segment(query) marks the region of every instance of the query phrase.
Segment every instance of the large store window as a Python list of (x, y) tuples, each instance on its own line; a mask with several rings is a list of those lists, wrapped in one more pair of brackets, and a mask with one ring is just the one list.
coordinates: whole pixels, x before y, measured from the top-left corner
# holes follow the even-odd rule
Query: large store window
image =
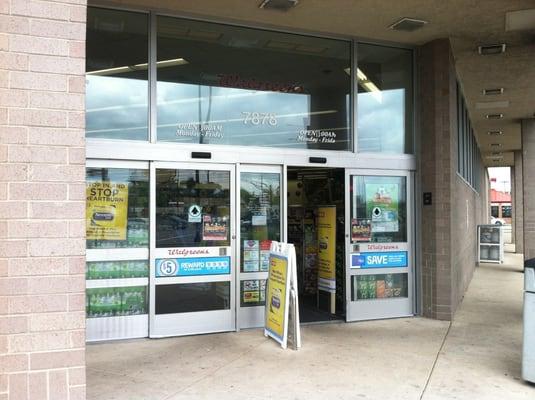
[(413, 152), (413, 77), (412, 62), (413, 54), (411, 50), (358, 43), (357, 51), (358, 68), (357, 73), (358, 96), (357, 101), (358, 114), (357, 119), (357, 148), (359, 152), (372, 152), (401, 154)]
[(128, 12), (89, 7), (87, 16), (86, 63), (86, 136), (92, 138), (148, 140), (148, 14)]
[(468, 184), (478, 192), (480, 192), (482, 168), (482, 160), (481, 155), (474, 131), (471, 122), (466, 102), (461, 87), (457, 83), (457, 157), (457, 172)]
[(350, 82), (351, 46), (349, 42), (185, 20), (161, 16), (158, 20), (157, 53), (157, 136), (159, 141), (183, 143), (200, 143), (351, 151), (350, 126)]
[[(148, 169), (113, 167), (97, 167), (91, 162), (86, 171), (86, 241), (87, 245), (86, 288), (87, 341), (134, 337), (142, 337), (148, 335), (148, 287), (149, 267), (148, 256), (149, 234), (149, 198)], [(117, 165), (108, 161), (103, 164)]]

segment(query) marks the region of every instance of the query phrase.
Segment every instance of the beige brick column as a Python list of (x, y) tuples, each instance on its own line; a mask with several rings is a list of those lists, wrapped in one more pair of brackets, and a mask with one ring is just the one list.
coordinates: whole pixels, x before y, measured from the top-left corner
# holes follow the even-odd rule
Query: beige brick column
[(0, 0), (0, 399), (85, 399), (85, 231), (84, 216), (85, 142), (84, 138), (85, 36), (86, 0), (35, 1), (31, 0)]
[(522, 181), (523, 195), (523, 247), (524, 259), (530, 266), (535, 265), (535, 178), (534, 174), (535, 168), (535, 119), (522, 120), (522, 167), (523, 177)]
[(524, 227), (523, 198), (523, 179), (522, 156), (522, 151), (514, 151), (514, 160), (515, 164), (514, 169), (514, 194), (513, 198), (514, 202), (513, 206), (514, 214), (515, 245), (515, 253), (524, 253), (524, 236), (523, 231)]

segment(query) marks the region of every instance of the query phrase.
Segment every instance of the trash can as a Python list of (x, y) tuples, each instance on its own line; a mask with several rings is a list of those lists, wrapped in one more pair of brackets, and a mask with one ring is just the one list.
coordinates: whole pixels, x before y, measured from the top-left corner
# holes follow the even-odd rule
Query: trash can
[(524, 303), (523, 318), (524, 322), (523, 341), (522, 372), (522, 376), (524, 380), (535, 383), (535, 267), (526, 267), (524, 273), (525, 284), (524, 291)]

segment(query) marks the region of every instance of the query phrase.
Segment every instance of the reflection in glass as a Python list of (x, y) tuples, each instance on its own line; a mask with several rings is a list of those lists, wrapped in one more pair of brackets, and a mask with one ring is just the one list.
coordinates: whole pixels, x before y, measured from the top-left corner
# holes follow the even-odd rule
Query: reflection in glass
[(156, 314), (168, 314), (220, 310), (226, 310), (230, 309), (230, 282), (226, 281), (216, 282), (192, 283), (169, 285), (155, 285), (155, 294)]
[(158, 72), (157, 94), (158, 112), (158, 140), (185, 143), (202, 143), (273, 147), (283, 147), (340, 150), (351, 150), (351, 143), (349, 135), (350, 42), (340, 41), (164, 17), (159, 17), (157, 42)]
[(250, 272), (269, 271), (269, 252), (272, 239), (279, 242), (280, 238), (280, 174), (274, 173), (241, 172), (240, 202), (241, 261), (241, 272)]
[(351, 195), (351, 242), (407, 242), (407, 222), (406, 177), (366, 176), (352, 176), (350, 191)]
[(183, 247), (230, 246), (230, 231), (231, 227), (230, 212), (230, 171), (171, 169), (156, 169), (156, 247)]
[(372, 299), (407, 298), (408, 296), (408, 273), (398, 273), (396, 274), (357, 275), (352, 276), (351, 282), (352, 290), (352, 301)]
[(413, 152), (413, 126), (412, 115), (413, 111), (412, 66), (412, 50), (395, 48), (359, 43), (357, 50), (358, 63), (357, 76), (358, 95), (357, 104), (358, 115), (357, 120), (357, 147), (359, 152), (371, 152), (403, 154)]
[(148, 14), (137, 13), (88, 7), (87, 23), (86, 60), (86, 137), (120, 139), (147, 140), (148, 134)]
[(86, 262), (86, 280), (111, 279), (140, 278), (149, 277), (149, 268), (147, 260), (123, 260), (121, 261), (108, 261)]
[(86, 168), (86, 179), (88, 191), (86, 232), (90, 232), (99, 221), (94, 221), (95, 208), (104, 207), (108, 208), (113, 207), (113, 203), (108, 201), (105, 196), (93, 197), (94, 201), (89, 201), (90, 187), (95, 183), (107, 183), (126, 186), (127, 196), (127, 216), (126, 220), (119, 219), (114, 229), (123, 234), (125, 240), (115, 240), (112, 235), (101, 234), (97, 239), (89, 239), (93, 235), (87, 234), (86, 245), (88, 249), (105, 248), (133, 248), (148, 247), (149, 237), (149, 197), (148, 170), (138, 169), (112, 168)]

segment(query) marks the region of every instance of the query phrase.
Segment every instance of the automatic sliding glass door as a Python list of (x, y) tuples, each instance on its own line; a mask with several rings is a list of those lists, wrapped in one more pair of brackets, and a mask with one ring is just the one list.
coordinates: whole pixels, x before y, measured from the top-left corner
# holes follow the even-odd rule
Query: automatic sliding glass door
[(239, 202), (239, 223), (240, 227), (238, 237), (239, 249), (238, 256), (239, 274), (237, 291), (239, 289), (238, 308), (239, 312), (237, 317), (240, 328), (261, 327), (264, 323), (265, 287), (269, 266), (269, 251), (272, 240), (281, 241), (282, 220), (281, 215), (281, 189), (282, 181), (281, 166), (249, 166), (240, 165), (238, 174)]
[(234, 186), (234, 165), (155, 163), (151, 169), (151, 190), (153, 202), (151, 253), (151, 322), (150, 337), (172, 336), (234, 330), (235, 326), (234, 253), (233, 255), (235, 229), (233, 221), (235, 217)]
[(346, 281), (347, 321), (396, 317), (413, 315), (414, 305), (414, 266), (412, 244), (412, 182), (410, 173), (346, 170), (346, 202), (349, 206), (346, 211), (346, 244), (347, 254)]

